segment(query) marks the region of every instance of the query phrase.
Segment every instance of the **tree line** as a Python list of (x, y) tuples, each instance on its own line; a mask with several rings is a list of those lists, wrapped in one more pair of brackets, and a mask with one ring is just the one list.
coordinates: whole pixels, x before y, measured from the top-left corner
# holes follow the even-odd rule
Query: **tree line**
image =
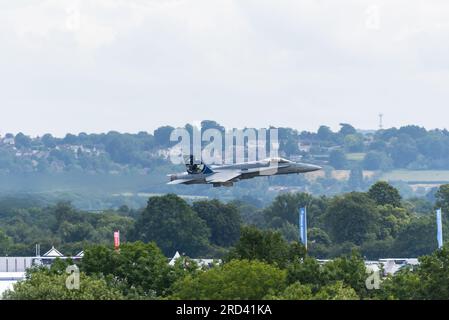
[(86, 248), (84, 257), (79, 264), (79, 289), (69, 290), (66, 286), (66, 268), (74, 262), (57, 259), (51, 267), (36, 267), (28, 270), (26, 280), (15, 284), (13, 290), (6, 291), (3, 295), (3, 299), (16, 300), (86, 300), (151, 299), (176, 300), (180, 299), (193, 300), (343, 300), (397, 299), (408, 300), (449, 299), (449, 276), (449, 246), (428, 255), (420, 257), (418, 266), (402, 268), (395, 275), (379, 276), (380, 283), (375, 287), (367, 286), (367, 280), (374, 274), (366, 269), (363, 259), (356, 251), (323, 263), (308, 255), (304, 247), (297, 242), (289, 243), (282, 240), (276, 232), (259, 230), (253, 227), (245, 227), (239, 240), (222, 262), (202, 269), (192, 260), (185, 256), (178, 258), (174, 265), (169, 265), (166, 257), (155, 243), (131, 242), (124, 244), (118, 252), (109, 245), (92, 245)]
[[(16, 284), (13, 291), (5, 292), (4, 299), (311, 299), (448, 299), (449, 295), (447, 284), (449, 248), (437, 249), (434, 209), (442, 207), (444, 214), (444, 230), (447, 231), (449, 207), (449, 185), (442, 185), (436, 194), (434, 203), (424, 199), (403, 200), (396, 189), (385, 182), (377, 182), (365, 193), (353, 192), (333, 197), (316, 197), (303, 193), (280, 194), (268, 207), (258, 208), (247, 202), (237, 201), (226, 203), (216, 200), (204, 200), (190, 203), (173, 194), (151, 197), (143, 210), (131, 210), (125, 206), (113, 211), (97, 213), (83, 212), (75, 209), (68, 203), (59, 203), (53, 206), (38, 207), (32, 202), (15, 201), (11, 199), (0, 201), (0, 249), (3, 255), (32, 254), (34, 243), (55, 245), (69, 256), (84, 248), (85, 254), (79, 265), (81, 282), (80, 290), (69, 290), (65, 287), (66, 269), (72, 262), (58, 260), (51, 268), (37, 267), (29, 270), (26, 280)], [(369, 290), (366, 284), (368, 274), (363, 260), (399, 256), (404, 257), (420, 257), (420, 266), (402, 269), (396, 275), (383, 278), (379, 289)], [(299, 206), (307, 206), (309, 222), (309, 246), (307, 250), (298, 241), (297, 224)], [(190, 257), (217, 258), (212, 266), (200, 268)], [(123, 243), (117, 252), (112, 245), (112, 231), (121, 229)], [(173, 267), (167, 263), (177, 250), (182, 254)], [(331, 258), (327, 263), (319, 262), (318, 258)]]
[[(314, 132), (281, 127), (278, 130), (280, 153), (285, 156), (301, 156), (305, 159), (314, 160), (316, 156), (325, 156), (331, 166), (336, 169), (351, 169), (355, 162), (348, 159), (347, 154), (354, 153), (362, 153), (363, 157), (358, 165), (367, 170), (413, 169), (417, 170), (432, 169), (449, 169), (449, 131), (439, 129), (427, 130), (422, 127), (411, 125), (374, 131), (361, 131), (346, 123), (342, 123), (340, 130), (334, 132), (328, 126), (322, 125)], [(175, 128), (168, 125), (157, 128), (152, 134), (144, 131), (134, 134), (111, 131), (107, 133), (95, 134), (80, 133), (76, 135), (68, 133), (64, 138), (55, 137), (48, 133), (40, 137), (30, 137), (23, 133), (13, 134), (9, 133), (4, 136), (0, 145), (0, 169), (10, 172), (47, 172), (56, 170), (55, 167), (66, 171), (75, 170), (102, 172), (117, 170), (126, 165), (135, 168), (153, 168), (169, 163), (157, 153), (174, 145), (170, 140), (170, 135)], [(188, 131), (214, 129), (224, 132), (225, 128), (215, 121), (205, 119), (196, 130), (190, 123), (184, 126)], [(309, 147), (304, 149), (300, 145)]]
[(209, 257), (220, 258), (227, 254), (239, 239), (243, 226), (252, 226), (262, 230), (272, 230), (288, 243), (299, 239), (298, 224), (298, 207), (308, 207), (308, 222), (309, 254), (317, 258), (326, 259), (349, 253), (356, 248), (367, 259), (376, 259), (386, 257), (415, 257), (433, 252), (437, 248), (436, 235), (435, 208), (443, 208), (443, 229), (447, 232), (449, 213), (449, 185), (442, 185), (434, 196), (434, 201), (424, 198), (402, 199), (397, 189), (386, 182), (380, 181), (371, 186), (367, 192), (352, 192), (332, 197), (321, 196), (315, 197), (306, 193), (290, 193), (280, 194), (267, 207), (260, 207), (251, 199), (230, 201), (226, 203), (216, 199), (189, 202), (173, 194), (151, 197), (144, 209), (132, 210), (125, 206), (115, 210), (93, 213), (77, 210), (69, 203), (65, 202), (43, 207), (36, 206), (32, 201), (28, 203), (11, 199), (0, 200), (0, 253), (4, 255), (33, 255), (35, 243), (40, 243), (42, 248), (56, 246), (68, 254), (75, 254), (91, 243), (110, 244), (113, 231), (120, 230), (124, 241), (155, 242), (168, 258), (178, 251), (192, 257)]

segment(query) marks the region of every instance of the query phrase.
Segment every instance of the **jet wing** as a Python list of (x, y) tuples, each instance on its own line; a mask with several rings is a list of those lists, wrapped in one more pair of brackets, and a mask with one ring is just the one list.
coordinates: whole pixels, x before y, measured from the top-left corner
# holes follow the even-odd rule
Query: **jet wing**
[(168, 185), (172, 185), (183, 184), (194, 180), (196, 179), (177, 179), (179, 180), (174, 180), (167, 183)]
[(241, 176), (241, 172), (236, 170), (227, 170), (225, 171), (217, 172), (207, 177), (206, 180), (209, 183), (224, 183), (234, 179), (240, 176)]
[(266, 176), (275, 175), (281, 167), (282, 168), (287, 166), (285, 165), (276, 165), (272, 166), (259, 168), (255, 168), (248, 171), (250, 173), (257, 173), (262, 176)]

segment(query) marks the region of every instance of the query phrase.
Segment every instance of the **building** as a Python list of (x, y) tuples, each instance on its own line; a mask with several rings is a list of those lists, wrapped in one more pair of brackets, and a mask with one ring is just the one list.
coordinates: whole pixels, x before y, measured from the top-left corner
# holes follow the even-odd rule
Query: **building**
[(11, 145), (11, 146), (15, 145), (15, 141), (14, 137), (5, 137), (4, 139), (3, 137), (2, 143), (6, 145)]
[[(373, 272), (377, 272), (383, 270), (382, 276), (393, 275), (400, 270), (406, 267), (412, 267), (419, 265), (418, 259), (414, 258), (388, 258), (386, 259), (380, 259), (376, 261), (365, 261), (365, 265), (367, 270)], [(317, 260), (321, 265), (333, 260)]]
[(0, 301), (2, 295), (4, 291), (13, 289), (13, 285), (18, 281), (25, 279), (25, 272), (0, 272)]
[(394, 274), (400, 270), (408, 266), (411, 267), (419, 265), (419, 263), (418, 259), (414, 258), (392, 258), (388, 259), (379, 259), (379, 264), (381, 264), (383, 268), (384, 272), (384, 275), (390, 274)]
[[(222, 260), (220, 259), (190, 259), (195, 262), (196, 262), (199, 268), (211, 268), (216, 265), (222, 263)], [(172, 266), (174, 266), (177, 260), (183, 257), (181, 256), (177, 250), (175, 254), (169, 261), (169, 265)]]
[(66, 257), (53, 246), (51, 249), (41, 256), (37, 253), (35, 257), (0, 257), (0, 299), (3, 292), (13, 288), (14, 283), (25, 279), (27, 269), (28, 269), (34, 266), (51, 266), (55, 259), (71, 259), (75, 262), (80, 260), (85, 255), (83, 251), (72, 257)]
[(25, 272), (26, 270), (27, 269), (36, 264), (37, 258), (35, 257), (0, 257), (0, 272), (2, 273), (17, 272)]

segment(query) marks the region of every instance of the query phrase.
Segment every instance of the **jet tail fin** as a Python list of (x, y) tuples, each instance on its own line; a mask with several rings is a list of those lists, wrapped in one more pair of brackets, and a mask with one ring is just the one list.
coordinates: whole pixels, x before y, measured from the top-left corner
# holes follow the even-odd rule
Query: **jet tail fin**
[(204, 165), (204, 168), (203, 173), (206, 174), (210, 174), (215, 172), (207, 165)]

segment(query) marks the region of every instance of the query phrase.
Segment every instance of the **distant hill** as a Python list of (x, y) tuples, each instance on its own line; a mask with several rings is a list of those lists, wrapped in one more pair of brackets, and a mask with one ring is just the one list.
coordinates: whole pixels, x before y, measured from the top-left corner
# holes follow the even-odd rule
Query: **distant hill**
[[(258, 179), (250, 183), (240, 182), (236, 188), (215, 190), (203, 186), (175, 187), (165, 186), (167, 173), (183, 170), (182, 166), (173, 166), (167, 158), (170, 145), (169, 137), (174, 127), (163, 126), (151, 133), (141, 132), (135, 134), (112, 132), (97, 134), (67, 134), (63, 139), (46, 134), (41, 137), (30, 137), (22, 133), (0, 136), (0, 193), (23, 192), (60, 192), (73, 191), (88, 195), (96, 193), (113, 194), (149, 192), (173, 192), (189, 195), (217, 196), (231, 199), (236, 196), (247, 195), (257, 198), (260, 194), (270, 194), (269, 190), (295, 191), (299, 190), (322, 194), (334, 194), (344, 191), (366, 189), (375, 179), (400, 177), (405, 175), (387, 174), (393, 172), (433, 170), (432, 180), (426, 181), (407, 176), (406, 182), (422, 183), (446, 180), (438, 177), (438, 173), (449, 169), (449, 132), (444, 129), (427, 130), (413, 125), (382, 130), (358, 130), (344, 122), (337, 133), (322, 125), (316, 132), (302, 131), (291, 128), (279, 128), (280, 155), (298, 161), (320, 163), (326, 169), (316, 180), (301, 176)], [(201, 129), (212, 128), (224, 130), (216, 121), (204, 120)], [(327, 172), (335, 169), (345, 173), (345, 179)], [(401, 190), (405, 193), (414, 191), (403, 186)], [(359, 175), (360, 170), (374, 173)], [(191, 125), (185, 125), (191, 130)]]

